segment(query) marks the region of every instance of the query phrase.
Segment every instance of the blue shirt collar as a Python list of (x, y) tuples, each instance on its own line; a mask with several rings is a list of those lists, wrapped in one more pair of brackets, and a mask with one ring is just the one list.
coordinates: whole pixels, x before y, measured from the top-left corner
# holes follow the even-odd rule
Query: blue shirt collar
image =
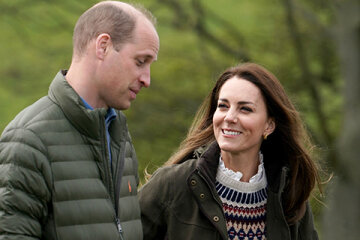
[[(116, 118), (117, 115), (114, 109), (112, 108), (108, 108), (107, 113), (105, 117), (105, 121), (106, 123), (110, 123), (114, 118)], [(89, 104), (81, 97), (80, 97), (84, 104), (86, 108), (90, 110), (94, 110), (94, 108)]]
[(86, 102), (82, 97), (80, 97), (84, 104), (87, 109), (93, 110), (93, 107)]
[(105, 122), (108, 124), (113, 120), (115, 119), (117, 115), (114, 109), (112, 108), (108, 108), (107, 113), (105, 117)]

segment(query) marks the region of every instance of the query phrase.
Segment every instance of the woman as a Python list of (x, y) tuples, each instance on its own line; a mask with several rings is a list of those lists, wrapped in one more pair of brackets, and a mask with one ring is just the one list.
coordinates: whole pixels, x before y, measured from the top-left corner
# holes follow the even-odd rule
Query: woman
[(313, 222), (313, 218), (308, 202), (308, 198), (318, 179), (317, 167), (306, 150), (310, 145), (298, 113), (289, 99), (280, 83), (274, 75), (257, 64), (247, 63), (229, 69), (221, 75), (212, 91), (200, 108), (186, 138), (178, 150), (165, 165), (169, 165), (158, 170), (142, 188), (139, 193), (145, 239), (308, 239), (318, 239)]

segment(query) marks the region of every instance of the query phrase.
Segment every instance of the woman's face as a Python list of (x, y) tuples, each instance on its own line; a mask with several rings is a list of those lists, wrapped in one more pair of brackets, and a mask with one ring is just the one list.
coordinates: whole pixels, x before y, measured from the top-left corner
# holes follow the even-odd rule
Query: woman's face
[(274, 130), (275, 125), (272, 119), (267, 116), (267, 109), (263, 97), (259, 88), (249, 81), (237, 77), (233, 77), (226, 81), (221, 88), (219, 93), (219, 97), (216, 110), (213, 116), (213, 125), (215, 137), (222, 151), (228, 152), (234, 154), (249, 152), (258, 152), (264, 135), (269, 134)]

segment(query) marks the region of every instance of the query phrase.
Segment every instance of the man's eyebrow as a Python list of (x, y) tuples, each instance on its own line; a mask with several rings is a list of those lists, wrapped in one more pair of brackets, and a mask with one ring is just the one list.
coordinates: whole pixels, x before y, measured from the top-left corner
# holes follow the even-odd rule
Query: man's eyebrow
[(140, 56), (145, 58), (145, 61), (149, 60), (156, 61), (157, 61), (157, 56), (154, 56), (150, 54), (143, 54), (145, 55), (140, 55)]

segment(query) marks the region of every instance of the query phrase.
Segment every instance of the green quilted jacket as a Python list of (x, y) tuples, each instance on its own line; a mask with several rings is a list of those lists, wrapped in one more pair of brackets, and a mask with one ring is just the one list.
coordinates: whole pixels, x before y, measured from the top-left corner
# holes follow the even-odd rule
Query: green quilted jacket
[(1, 135), (0, 144), (0, 239), (43, 239), (66, 240), (113, 240), (117, 239), (136, 240), (142, 239), (142, 230), (137, 193), (138, 178), (137, 173), (137, 160), (128, 131), (125, 116), (117, 110), (117, 118), (110, 124), (112, 167), (110, 164), (106, 138), (105, 121), (106, 109), (87, 110), (80, 98), (64, 78), (63, 73), (59, 71), (49, 88), (49, 94), (25, 109), (9, 124)]

